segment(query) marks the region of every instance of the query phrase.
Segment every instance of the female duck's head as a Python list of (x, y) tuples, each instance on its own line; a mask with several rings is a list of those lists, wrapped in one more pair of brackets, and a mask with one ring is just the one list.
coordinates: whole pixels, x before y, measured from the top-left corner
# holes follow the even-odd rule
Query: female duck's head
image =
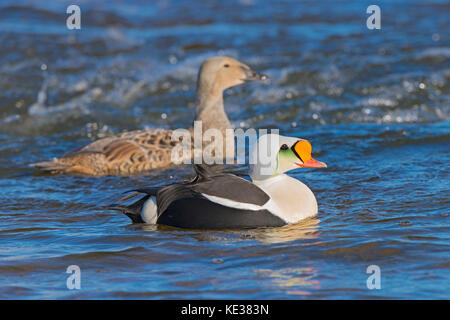
[(214, 57), (210, 58), (203, 63), (199, 71), (197, 85), (198, 83), (197, 92), (199, 94), (221, 94), (225, 90), (232, 87), (249, 81), (264, 80), (268, 79), (268, 76), (259, 73), (253, 70), (247, 65), (235, 59), (224, 56)]
[(312, 148), (310, 143), (306, 140), (298, 138), (281, 136), (274, 134), (268, 134), (260, 137), (258, 141), (251, 151), (250, 162), (250, 175), (253, 180), (263, 180), (300, 167), (311, 167), (315, 168), (326, 167), (325, 163), (313, 159), (311, 155)]

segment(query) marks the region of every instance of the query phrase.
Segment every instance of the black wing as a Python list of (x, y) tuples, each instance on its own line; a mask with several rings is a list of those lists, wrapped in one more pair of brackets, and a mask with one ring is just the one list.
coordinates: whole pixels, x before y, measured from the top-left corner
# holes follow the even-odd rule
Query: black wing
[(204, 197), (200, 194), (218, 197), (237, 202), (262, 206), (270, 200), (270, 197), (261, 189), (249, 181), (245, 179), (232, 174), (215, 174), (204, 166), (198, 165), (193, 165), (197, 174), (195, 178), (189, 183), (171, 185), (163, 188), (158, 191), (157, 197), (159, 212), (161, 214), (171, 202), (179, 199), (192, 197), (195, 198)]
[(204, 195), (217, 197), (238, 202), (262, 206), (270, 200), (269, 196), (257, 186), (246, 180), (231, 174), (216, 174), (196, 167), (197, 176), (189, 183), (171, 185), (159, 190), (157, 195), (158, 215), (158, 223), (177, 227), (201, 229), (234, 228), (248, 228), (274, 226), (281, 226), (287, 223), (264, 209), (258, 210), (252, 210), (233, 208), (216, 203), (207, 199)]

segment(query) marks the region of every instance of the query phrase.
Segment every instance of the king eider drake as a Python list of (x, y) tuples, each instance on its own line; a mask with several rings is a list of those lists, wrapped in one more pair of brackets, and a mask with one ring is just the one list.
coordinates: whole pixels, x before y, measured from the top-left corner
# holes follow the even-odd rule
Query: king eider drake
[[(250, 175), (252, 182), (232, 174), (223, 173), (217, 174), (211, 172), (203, 166), (195, 165), (196, 176), (191, 182), (179, 183), (160, 188), (138, 189), (132, 194), (120, 200), (119, 203), (140, 194), (144, 195), (141, 199), (129, 205), (114, 204), (108, 208), (121, 211), (136, 223), (162, 224), (181, 228), (204, 229), (273, 227), (294, 223), (317, 214), (318, 210), (317, 202), (313, 193), (305, 184), (285, 174), (289, 170), (301, 167), (326, 167), (325, 163), (319, 162), (311, 157), (311, 144), (306, 140), (269, 134), (260, 137), (252, 155), (254, 165), (250, 165)], [(267, 155), (264, 160), (261, 154)]]
[[(172, 150), (180, 141), (172, 141), (172, 130), (158, 129), (146, 129), (126, 132), (113, 136), (100, 139), (80, 148), (71, 151), (59, 158), (53, 160), (31, 164), (32, 166), (51, 173), (69, 173), (91, 175), (101, 175), (134, 174), (152, 169), (169, 167), (174, 165), (171, 158)], [(217, 129), (225, 136), (225, 131), (233, 128), (225, 112), (223, 101), (223, 91), (248, 81), (263, 80), (268, 79), (268, 76), (255, 72), (248, 66), (241, 62), (229, 57), (214, 57), (205, 61), (200, 68), (197, 81), (196, 121), (202, 121), (202, 130)], [(230, 154), (234, 154), (234, 139), (225, 142), (224, 150), (229, 146)], [(180, 163), (185, 159), (180, 159)]]

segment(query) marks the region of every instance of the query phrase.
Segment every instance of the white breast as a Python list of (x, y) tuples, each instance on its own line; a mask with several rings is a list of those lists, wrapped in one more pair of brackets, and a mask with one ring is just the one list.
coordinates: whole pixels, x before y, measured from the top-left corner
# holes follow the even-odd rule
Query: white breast
[(289, 223), (295, 223), (303, 219), (317, 215), (318, 207), (316, 199), (312, 191), (303, 183), (298, 180), (283, 174), (271, 178), (259, 181), (254, 181), (254, 183), (267, 193), (271, 199), (264, 207), (274, 214), (278, 216)]

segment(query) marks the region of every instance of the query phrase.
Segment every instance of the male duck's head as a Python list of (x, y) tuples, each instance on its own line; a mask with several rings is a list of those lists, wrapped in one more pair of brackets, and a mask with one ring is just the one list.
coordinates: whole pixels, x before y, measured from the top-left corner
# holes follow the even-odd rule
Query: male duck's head
[(247, 81), (263, 80), (268, 79), (268, 76), (264, 75), (252, 70), (249, 66), (235, 59), (224, 56), (210, 58), (203, 63), (198, 74), (198, 90), (205, 90), (209, 92), (215, 92), (220, 93), (229, 88), (243, 83)]
[(260, 137), (256, 145), (253, 149), (252, 155), (250, 159), (250, 175), (253, 180), (263, 180), (300, 167), (319, 168), (326, 167), (325, 163), (316, 160), (311, 156), (312, 148), (310, 143), (306, 140), (298, 138), (281, 136), (274, 134), (268, 134)]

